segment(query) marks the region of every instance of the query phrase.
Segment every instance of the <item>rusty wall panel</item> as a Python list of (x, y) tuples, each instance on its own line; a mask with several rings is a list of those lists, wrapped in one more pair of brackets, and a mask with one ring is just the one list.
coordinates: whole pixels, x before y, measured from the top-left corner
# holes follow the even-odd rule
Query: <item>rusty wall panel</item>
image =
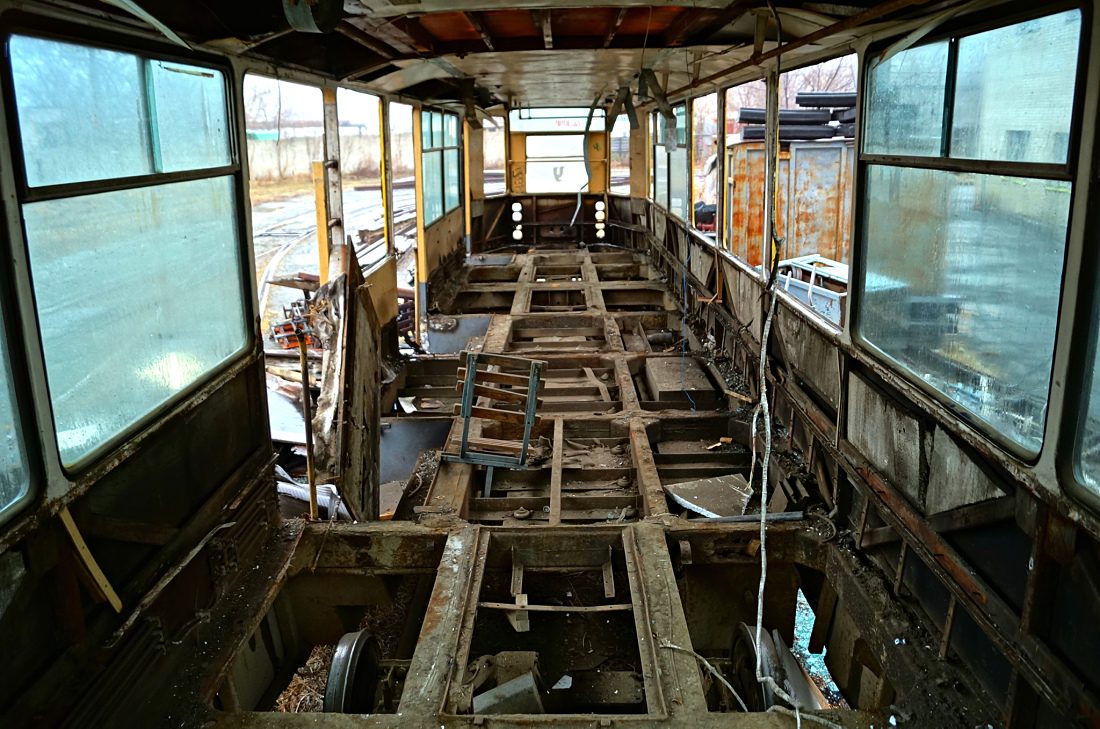
[(792, 176), (791, 182), (793, 205), (789, 212), (788, 227), (791, 231), (784, 258), (815, 254), (843, 262), (847, 246), (842, 226), (845, 182), (847, 142), (836, 143), (790, 144)]
[[(851, 182), (854, 155), (852, 141), (792, 143), (780, 153), (776, 230), (779, 237), (786, 237), (783, 259), (815, 253), (846, 263), (850, 246)], [(764, 233), (765, 148), (762, 142), (745, 142), (729, 146), (728, 166), (730, 178), (729, 207), (726, 216), (731, 252), (755, 267), (761, 264)], [(794, 164), (793, 178), (789, 171)]]

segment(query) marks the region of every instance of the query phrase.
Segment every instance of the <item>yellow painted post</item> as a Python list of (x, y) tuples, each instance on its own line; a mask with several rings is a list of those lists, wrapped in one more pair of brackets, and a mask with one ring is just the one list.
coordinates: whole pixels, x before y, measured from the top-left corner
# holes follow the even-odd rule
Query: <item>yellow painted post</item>
[(379, 107), (381, 159), (380, 167), (381, 175), (381, 195), (382, 199), (384, 232), (387, 255), (395, 255), (395, 242), (392, 212), (391, 150), (391, 137), (389, 129), (389, 115), (388, 102), (383, 98), (379, 98)]
[(60, 510), (59, 515), (66, 531), (72, 541), (80, 559), (103, 595), (117, 613), (121, 613), (122, 607), (121, 600), (91, 553), (77, 527), (66, 505)]
[(316, 233), (319, 262), (320, 283), (328, 282), (329, 276), (330, 237), (328, 229), (327, 202), (327, 192), (325, 178), (325, 163), (321, 161), (313, 161), (312, 167), (315, 201), (316, 221), (317, 229)]
[(468, 255), (470, 251), (472, 231), (472, 209), (471, 202), (472, 198), (470, 164), (471, 159), (470, 152), (471, 143), (470, 138), (471, 129), (468, 121), (463, 117), (462, 149), (463, 153), (463, 175), (462, 179), (465, 222), (465, 244)]
[(416, 286), (414, 290), (414, 320), (415, 340), (423, 346), (421, 335), (421, 314), (426, 309), (427, 257), (425, 228), (424, 201), (422, 191), (423, 170), (422, 159), (423, 152), (421, 107), (413, 106), (414, 186), (416, 207), (416, 228), (417, 232), (416, 255)]
[(695, 178), (694, 119), (694, 99), (690, 98), (685, 101), (685, 137), (687, 146), (688, 174), (688, 194), (686, 220), (691, 226), (695, 227), (694, 212), (695, 190)]

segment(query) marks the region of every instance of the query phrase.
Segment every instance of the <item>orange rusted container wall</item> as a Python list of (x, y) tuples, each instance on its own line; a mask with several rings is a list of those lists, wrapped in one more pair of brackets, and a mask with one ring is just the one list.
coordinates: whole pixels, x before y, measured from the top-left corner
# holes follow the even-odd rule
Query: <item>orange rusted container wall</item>
[[(778, 235), (786, 239), (781, 258), (789, 258), (816, 253), (847, 264), (850, 244), (851, 186), (853, 174), (854, 150), (853, 141), (825, 141), (821, 142), (794, 142), (781, 151), (779, 164), (776, 227)], [(742, 142), (730, 145), (727, 153), (728, 189), (726, 221), (727, 240), (730, 252), (754, 266), (761, 265), (764, 233), (765, 150), (763, 142)]]

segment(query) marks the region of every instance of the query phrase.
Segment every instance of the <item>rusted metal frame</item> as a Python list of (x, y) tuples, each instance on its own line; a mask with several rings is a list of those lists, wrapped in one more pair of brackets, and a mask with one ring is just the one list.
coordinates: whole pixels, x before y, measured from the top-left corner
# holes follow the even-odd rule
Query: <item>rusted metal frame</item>
[(820, 41), (842, 32), (848, 31), (909, 6), (924, 4), (931, 0), (892, 0), (808, 34), (790, 42), (779, 45), (771, 50), (759, 54), (755, 53), (747, 60), (722, 71), (711, 74), (669, 93), (670, 98), (704, 85), (708, 85), (720, 79), (745, 69), (760, 66), (767, 61), (783, 54)]
[[(452, 664), (447, 672), (450, 678), (447, 684), (440, 713), (455, 713), (457, 709), (456, 702), (468, 698), (459, 694), (467, 689), (462, 684), (462, 676), (469, 661), (481, 589), (492, 539), (491, 530), (475, 527), (475, 547), (472, 551), (473, 559), (466, 573), (459, 571), (457, 577), (466, 578), (455, 587), (460, 587), (447, 596), (448, 608), (439, 619), (443, 622), (453, 621), (457, 623), (457, 642), (454, 649)], [(461, 605), (454, 605), (456, 592), (462, 599)], [(433, 594), (433, 604), (438, 598)]]
[(938, 650), (938, 655), (941, 660), (945, 659), (950, 643), (956, 609), (957, 609), (957, 597), (952, 593), (946, 613), (944, 625)]
[[(963, 506), (952, 510), (935, 514), (925, 519), (932, 530), (940, 534), (981, 526), (1009, 519), (1014, 516), (1016, 508), (1016, 496), (1011, 495)], [(870, 530), (864, 534), (860, 546), (864, 549), (885, 544), (894, 543), (903, 540), (892, 527), (883, 527)]]
[(236, 361), (229, 364), (222, 372), (214, 374), (206, 383), (199, 386), (193, 393), (103, 457), (99, 463), (78, 476), (63, 495), (26, 514), (9, 525), (6, 530), (0, 530), (0, 550), (5, 549), (25, 538), (65, 506), (70, 505), (86, 492), (91, 486), (124, 462), (136, 456), (145, 444), (178, 419), (186, 416), (229, 382), (260, 361), (262, 356), (262, 344), (257, 336), (250, 349), (242, 353)]
[[(1017, 617), (1009, 606), (978, 576), (969, 569), (951, 546), (930, 528), (925, 520), (914, 512), (906, 500), (844, 440), (838, 450), (830, 445), (825, 433), (819, 431), (816, 435), (823, 440), (823, 446), (842, 466), (866, 500), (865, 506), (874, 503), (881, 517), (909, 543), (910, 549), (918, 555), (956, 598), (962, 601), (968, 612), (1006, 658), (1049, 702), (1061, 711), (1079, 710), (1100, 720), (1100, 705), (1092, 693), (1042, 641), (1021, 631)], [(812, 429), (817, 429), (817, 423), (803, 411), (804, 422)], [(792, 384), (775, 382), (775, 386), (790, 390)], [(790, 400), (798, 407), (797, 397)]]
[(684, 44), (688, 31), (702, 15), (709, 11), (705, 8), (695, 8), (689, 7), (683, 9), (676, 19), (665, 31), (662, 38), (664, 47), (676, 47)]
[(649, 665), (650, 669), (643, 672), (643, 679), (649, 716), (668, 717), (668, 708), (665, 699), (662, 683), (659, 679), (659, 664), (647, 595), (641, 573), (641, 565), (645, 558), (638, 550), (635, 538), (634, 526), (622, 530), (622, 540), (627, 574), (639, 651), (644, 667)]
[(1014, 668), (1050, 703), (1061, 712), (1080, 712), (1100, 723), (1100, 703), (1090, 689), (1073, 674), (1042, 640), (1023, 631), (1014, 612), (978, 575), (968, 568), (958, 554), (913, 511), (906, 500), (872, 467), (864, 461), (851, 445), (846, 442), (841, 445), (846, 470), (850, 473), (853, 482), (876, 507), (882, 517), (910, 543), (910, 547), (959, 601)]
[(895, 596), (900, 596), (900, 591), (903, 579), (908, 551), (908, 543), (903, 540), (899, 551), (898, 562), (893, 583), (893, 592)]
[(473, 28), (477, 31), (489, 52), (494, 52), (493, 39), (483, 23), (479, 12), (464, 11), (463, 15)]
[(619, 10), (614, 20), (609, 23), (608, 28), (603, 37), (602, 44), (602, 48), (606, 49), (609, 48), (629, 9), (625, 7)]
[[(244, 571), (242, 578), (243, 588), (239, 592), (246, 597), (242, 600), (227, 600), (227, 610), (217, 612), (212, 618), (209, 632), (214, 635), (227, 634), (233, 638), (221, 644), (224, 649), (212, 660), (208, 660), (197, 669), (205, 674), (199, 698), (208, 707), (233, 666), (235, 658), (262, 622), (267, 619), (267, 614), (286, 582), (291, 559), (303, 532), (301, 524), (286, 524), (284, 530), (271, 536), (254, 569)], [(177, 682), (177, 686), (190, 686), (188, 678), (184, 672)], [(262, 559), (270, 551), (272, 560)], [(214, 665), (213, 671), (204, 667)]]

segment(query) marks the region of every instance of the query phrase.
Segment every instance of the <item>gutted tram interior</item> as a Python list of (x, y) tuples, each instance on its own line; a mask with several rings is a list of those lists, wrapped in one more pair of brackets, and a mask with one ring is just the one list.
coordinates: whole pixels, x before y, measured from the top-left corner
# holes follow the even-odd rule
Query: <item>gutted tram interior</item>
[(4, 214), (0, 248), (0, 722), (2, 727), (845, 727), (1100, 727), (1100, 296), (1100, 158), (1097, 151), (1100, 3), (978, 0), (695, 0), (688, 2), (501, 0), (0, 0), (0, 182)]

